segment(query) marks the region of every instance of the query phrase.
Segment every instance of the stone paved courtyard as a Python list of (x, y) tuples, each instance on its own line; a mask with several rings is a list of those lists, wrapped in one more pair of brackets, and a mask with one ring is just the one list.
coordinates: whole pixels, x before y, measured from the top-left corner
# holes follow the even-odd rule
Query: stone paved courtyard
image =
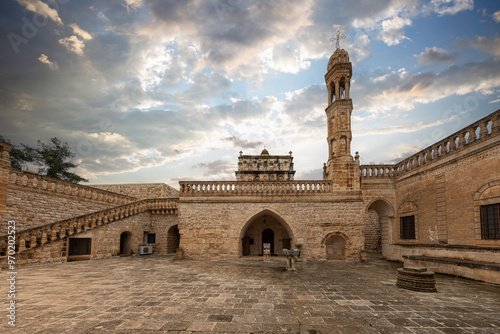
[(459, 278), (436, 275), (438, 293), (421, 293), (395, 288), (396, 269), (403, 265), (372, 258), (366, 263), (324, 262), (297, 262), (297, 272), (286, 272), (284, 261), (265, 262), (244, 260), (224, 261), (176, 261), (172, 256), (146, 256), (118, 257), (111, 259), (36, 266), (17, 269), (17, 328), (6, 326), (7, 271), (1, 272), (4, 295), (1, 308), (3, 313), (0, 333), (290, 333), (500, 333), (500, 287)]

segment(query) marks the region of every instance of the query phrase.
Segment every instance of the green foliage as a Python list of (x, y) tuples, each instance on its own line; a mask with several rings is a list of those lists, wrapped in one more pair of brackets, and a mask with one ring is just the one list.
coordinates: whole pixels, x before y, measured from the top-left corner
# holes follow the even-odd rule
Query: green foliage
[[(28, 164), (34, 164), (40, 166), (39, 171), (40, 174), (65, 181), (76, 183), (81, 182), (87, 182), (89, 181), (74, 173), (67, 171), (78, 166), (68, 159), (74, 158), (75, 154), (71, 150), (67, 142), (62, 142), (55, 137), (50, 139), (49, 145), (38, 140), (36, 149), (22, 143), (18, 146), (14, 146), (10, 154), (12, 168), (19, 169)], [(0, 140), (8, 143), (12, 145), (10, 141), (0, 136)]]

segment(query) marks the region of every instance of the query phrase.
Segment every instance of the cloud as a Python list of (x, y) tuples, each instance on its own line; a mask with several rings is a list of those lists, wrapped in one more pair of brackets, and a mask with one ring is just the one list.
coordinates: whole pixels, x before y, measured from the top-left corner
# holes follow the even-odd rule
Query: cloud
[(311, 62), (302, 60), (298, 50), (287, 44), (281, 44), (272, 47), (266, 50), (260, 57), (261, 62), (263, 63), (265, 67), (275, 70), (279, 72), (288, 73), (297, 73), (302, 70), (309, 68)]
[(127, 10), (132, 9), (136, 9), (142, 6), (143, 6), (143, 0), (124, 0)]
[[(418, 5), (418, 1), (412, 0), (394, 0), (381, 7), (373, 8), (368, 12), (368, 8), (355, 16), (352, 22), (352, 26), (355, 28), (359, 28), (369, 32), (375, 31), (377, 34), (376, 38), (391, 46), (396, 45), (409, 38), (405, 35), (404, 28), (408, 26), (412, 25), (412, 18), (418, 16), (419, 12)], [(365, 14), (370, 13), (369, 16)]]
[(230, 136), (223, 139), (232, 143), (234, 147), (238, 148), (247, 149), (253, 149), (257, 147), (262, 146), (264, 143), (261, 141), (251, 141), (235, 136)]
[(423, 65), (427, 65), (435, 63), (449, 63), (454, 61), (458, 59), (457, 53), (450, 53), (443, 49), (435, 46), (434, 47), (425, 49), (425, 52), (421, 52), (419, 58), (419, 63)]
[(45, 3), (39, 0), (16, 0), (20, 5), (25, 7), (28, 10), (37, 14), (47, 17), (56, 23), (62, 25), (63, 23), (58, 14), (57, 10), (51, 8)]
[(203, 163), (199, 163), (191, 168), (197, 168), (206, 170), (203, 176), (208, 177), (220, 176), (225, 175), (225, 176), (234, 175), (235, 169), (236, 167), (234, 163), (228, 161), (222, 160), (211, 161), (213, 162)]
[(85, 40), (89, 40), (93, 38), (92, 37), (89, 33), (82, 29), (75, 23), (71, 24), (68, 25), (73, 29), (73, 30), (75, 34), (79, 36), (83, 39)]
[(465, 10), (472, 10), (474, 7), (474, 0), (431, 0), (428, 4), (424, 4), (423, 8), (423, 12), (430, 12), (435, 13), (441, 16), (446, 15), (453, 15)]
[(392, 110), (406, 111), (414, 109), (416, 104), (427, 104), (454, 95), (463, 95), (473, 92), (481, 92), (488, 93), (491, 89), (500, 85), (500, 59), (491, 58), (481, 62), (471, 62), (460, 66), (454, 65), (439, 73), (430, 72), (412, 73), (405, 71), (393, 71), (389, 73), (385, 80), (377, 82), (376, 86), (369, 88), (363, 84), (358, 86), (354, 85), (353, 88), (359, 90), (351, 94), (362, 97), (356, 102), (357, 107), (375, 115), (380, 115)]
[(49, 66), (49, 68), (53, 70), (57, 70), (58, 68), (58, 64), (54, 62), (51, 62), (45, 54), (41, 54), (39, 58), (37, 59), (41, 62)]
[(493, 15), (492, 15), (495, 22), (500, 23), (500, 10), (495, 12), (494, 11)]
[(477, 36), (472, 40), (461, 40), (457, 43), (460, 45), (479, 49), (484, 52), (492, 54), (498, 56), (500, 55), (500, 36), (497, 36), (490, 38), (482, 36)]
[(434, 121), (428, 122), (418, 122), (413, 124), (397, 126), (392, 126), (370, 129), (365, 130), (363, 129), (354, 129), (353, 134), (357, 136), (378, 135), (382, 135), (402, 133), (408, 133), (417, 132), (427, 128), (431, 128), (437, 126), (439, 126), (451, 121), (460, 116), (460, 114), (456, 114), (446, 119), (442, 119)]
[(409, 39), (408, 37), (404, 35), (404, 31), (403, 28), (412, 24), (412, 21), (408, 18), (407, 18), (397, 16), (392, 18), (385, 20), (381, 22), (381, 31), (377, 38), (381, 40), (390, 46), (399, 44), (402, 40)]
[(82, 54), (83, 56), (83, 50), (85, 46), (84, 42), (77, 37), (76, 35), (72, 35), (72, 36), (60, 39), (59, 38), (59, 43), (67, 48), (68, 50), (69, 51), (81, 56)]

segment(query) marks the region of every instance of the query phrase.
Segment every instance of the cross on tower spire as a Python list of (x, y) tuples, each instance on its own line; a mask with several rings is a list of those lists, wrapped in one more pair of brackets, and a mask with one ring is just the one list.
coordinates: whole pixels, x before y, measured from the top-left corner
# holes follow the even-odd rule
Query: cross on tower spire
[(330, 40), (333, 44), (334, 41), (336, 41), (336, 49), (339, 49), (340, 47), (340, 39), (346, 39), (346, 37), (345, 35), (341, 35), (341, 28), (339, 28), (336, 33), (336, 37), (331, 37)]

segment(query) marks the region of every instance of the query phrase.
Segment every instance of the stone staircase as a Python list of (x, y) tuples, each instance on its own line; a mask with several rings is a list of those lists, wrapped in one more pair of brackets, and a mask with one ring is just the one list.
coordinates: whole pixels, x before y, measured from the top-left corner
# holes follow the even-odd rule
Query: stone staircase
[(15, 231), (15, 233), (0, 236), (0, 268), (7, 268), (9, 261), (9, 255), (14, 257), (18, 265), (18, 260), (22, 258), (24, 254), (35, 249), (54, 242), (106, 225), (134, 215), (149, 211), (154, 214), (177, 214), (177, 198), (165, 198), (163, 199), (146, 199), (83, 215), (64, 220), (51, 223), (20, 231)]

